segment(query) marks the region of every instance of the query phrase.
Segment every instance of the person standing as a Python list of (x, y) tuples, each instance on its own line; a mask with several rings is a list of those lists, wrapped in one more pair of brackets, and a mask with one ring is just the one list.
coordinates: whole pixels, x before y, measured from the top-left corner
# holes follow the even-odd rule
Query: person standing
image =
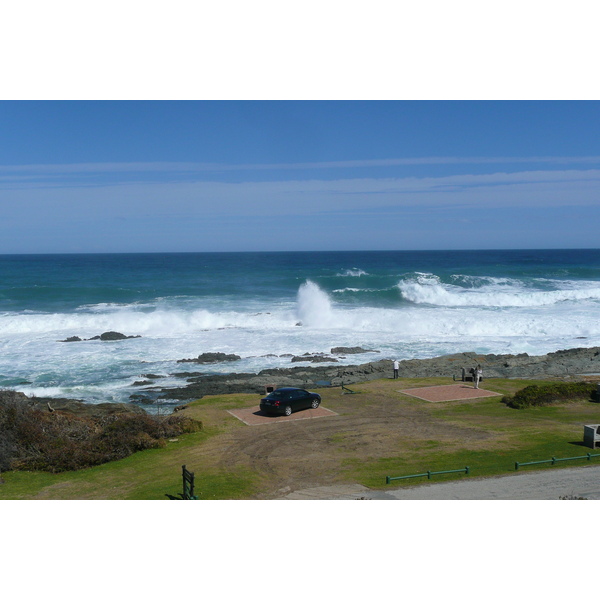
[(481, 365), (476, 365), (478, 366), (474, 369), (473, 378), (474, 384), (474, 388), (477, 389), (479, 388), (479, 382), (482, 376), (482, 370)]
[(396, 379), (398, 378), (399, 368), (399, 364), (398, 360), (394, 360), (393, 367), (393, 378)]

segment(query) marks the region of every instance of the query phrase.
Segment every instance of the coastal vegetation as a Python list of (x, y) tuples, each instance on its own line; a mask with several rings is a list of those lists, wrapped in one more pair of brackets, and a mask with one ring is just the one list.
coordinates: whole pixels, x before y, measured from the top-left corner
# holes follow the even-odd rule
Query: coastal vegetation
[[(336, 413), (328, 417), (289, 421), (275, 416), (269, 424), (248, 427), (228, 411), (258, 406), (258, 394), (229, 394), (208, 396), (191, 402), (183, 412), (187, 423), (202, 422), (202, 429), (148, 440), (153, 435), (148, 422), (165, 423), (180, 416), (156, 418), (136, 415), (123, 420), (115, 419), (92, 437), (98, 445), (103, 439), (118, 440), (127, 434), (131, 451), (147, 443), (146, 449), (103, 463), (73, 471), (44, 470), (33, 460), (1, 475), (0, 499), (164, 499), (181, 491), (181, 464), (196, 474), (196, 492), (201, 499), (265, 499), (281, 497), (294, 490), (332, 484), (359, 483), (374, 489), (386, 489), (385, 477), (470, 467), (469, 478), (513, 473), (515, 461), (530, 461), (579, 455), (582, 451), (583, 424), (600, 422), (600, 404), (595, 402), (570, 402), (531, 407), (526, 410), (511, 410), (500, 396), (447, 402), (431, 403), (403, 394), (401, 389), (454, 383), (451, 378), (429, 378), (379, 379), (352, 385), (355, 394), (342, 394), (340, 388), (319, 389), (324, 407)], [(505, 397), (514, 396), (527, 387), (553, 385), (546, 381), (507, 379), (487, 379), (484, 387)], [(436, 475), (438, 482), (466, 475)], [(421, 481), (408, 479), (397, 485), (418, 485)], [(55, 412), (42, 419), (46, 428)], [(140, 425), (133, 427), (128, 419), (140, 419)], [(564, 464), (537, 468), (563, 468)]]
[(598, 401), (596, 387), (594, 383), (582, 382), (559, 382), (547, 383), (540, 385), (530, 385), (518, 391), (512, 396), (506, 396), (501, 400), (511, 408), (522, 409), (537, 406), (545, 406), (570, 402), (593, 401)]
[(0, 471), (13, 470), (42, 471), (56, 472), (77, 470), (121, 459), (141, 450), (164, 447), (168, 438), (200, 430), (201, 423), (187, 417), (174, 415), (161, 419), (144, 412), (120, 412), (105, 414), (77, 415), (67, 411), (53, 409), (48, 402), (48, 408), (24, 400), (23, 395), (12, 392), (2, 392), (0, 398)]

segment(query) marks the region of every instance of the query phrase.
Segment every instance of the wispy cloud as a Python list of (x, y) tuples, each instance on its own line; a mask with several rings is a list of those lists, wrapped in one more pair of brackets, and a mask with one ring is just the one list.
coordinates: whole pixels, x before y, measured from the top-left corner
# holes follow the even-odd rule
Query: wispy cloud
[[(45, 181), (0, 184), (0, 251), (30, 251), (34, 244), (43, 251), (79, 250), (84, 248), (140, 251), (164, 249), (269, 249), (277, 238), (288, 249), (314, 248), (315, 231), (320, 231), (327, 243), (340, 248), (348, 247), (347, 232), (360, 230), (367, 247), (397, 247), (400, 239), (406, 247), (494, 247), (508, 240), (523, 247), (534, 241), (529, 232), (514, 242), (514, 227), (524, 216), (537, 235), (556, 236), (559, 230), (563, 244), (565, 216), (580, 214), (580, 223), (589, 228), (596, 222), (600, 195), (600, 169), (551, 169), (426, 177), (344, 178), (330, 179), (320, 178), (238, 182), (216, 181), (136, 181), (132, 178), (109, 182), (65, 182), (53, 174)], [(494, 236), (480, 240), (483, 223), (497, 228)], [(476, 213), (478, 226), (466, 229), (460, 220)], [(591, 241), (582, 241), (579, 226), (568, 243), (594, 245)], [(286, 232), (266, 236), (254, 234), (265, 230), (268, 223), (268, 231)], [(586, 240), (596, 239), (595, 233), (588, 233)], [(542, 233), (540, 227), (545, 218), (547, 222)]]
[(472, 174), (437, 177), (315, 179), (233, 183), (213, 181), (203, 182), (126, 182), (89, 186), (61, 185), (57, 182), (51, 186), (0, 187), (0, 202), (4, 208), (4, 216), (17, 213), (33, 216), (43, 214), (51, 218), (67, 219), (76, 214), (91, 221), (99, 214), (122, 215), (133, 219), (143, 214), (160, 214), (165, 210), (182, 218), (191, 215), (218, 216), (286, 216), (345, 212), (353, 210), (413, 207), (427, 209), (454, 206), (505, 207), (596, 206), (600, 195), (600, 169), (581, 170), (504, 172), (477, 175)]
[(0, 173), (5, 173), (13, 177), (22, 174), (32, 176), (82, 174), (163, 173), (193, 173), (249, 171), (264, 171), (333, 169), (379, 168), (383, 167), (441, 165), (533, 165), (537, 164), (556, 165), (591, 165), (600, 164), (600, 156), (562, 156), (500, 157), (445, 157), (422, 157), (315, 162), (257, 164), (234, 164), (179, 162), (122, 162), (54, 164), (0, 165)]

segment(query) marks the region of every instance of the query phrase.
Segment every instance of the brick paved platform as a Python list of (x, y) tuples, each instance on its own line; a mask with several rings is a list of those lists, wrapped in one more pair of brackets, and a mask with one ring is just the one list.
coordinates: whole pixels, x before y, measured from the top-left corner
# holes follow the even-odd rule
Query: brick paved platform
[(226, 411), (246, 424), (250, 426), (279, 423), (285, 423), (293, 421), (311, 419), (332, 416), (337, 416), (337, 413), (320, 406), (316, 409), (307, 409), (292, 413), (289, 417), (276, 415), (268, 415), (264, 413), (257, 407), (231, 410)]
[(472, 385), (462, 384), (457, 384), (399, 390), (398, 391), (404, 394), (411, 396), (430, 402), (440, 402), (457, 400), (481, 398), (495, 396), (501, 396), (501, 394), (483, 389), (475, 389)]

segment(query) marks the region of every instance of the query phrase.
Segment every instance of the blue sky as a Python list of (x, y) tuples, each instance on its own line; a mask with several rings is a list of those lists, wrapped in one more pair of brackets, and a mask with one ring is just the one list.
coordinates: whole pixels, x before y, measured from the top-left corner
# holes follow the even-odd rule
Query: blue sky
[(597, 247), (600, 212), (600, 102), (590, 101), (233, 101), (0, 101), (0, 253), (208, 251), (454, 249), (581, 247)]

